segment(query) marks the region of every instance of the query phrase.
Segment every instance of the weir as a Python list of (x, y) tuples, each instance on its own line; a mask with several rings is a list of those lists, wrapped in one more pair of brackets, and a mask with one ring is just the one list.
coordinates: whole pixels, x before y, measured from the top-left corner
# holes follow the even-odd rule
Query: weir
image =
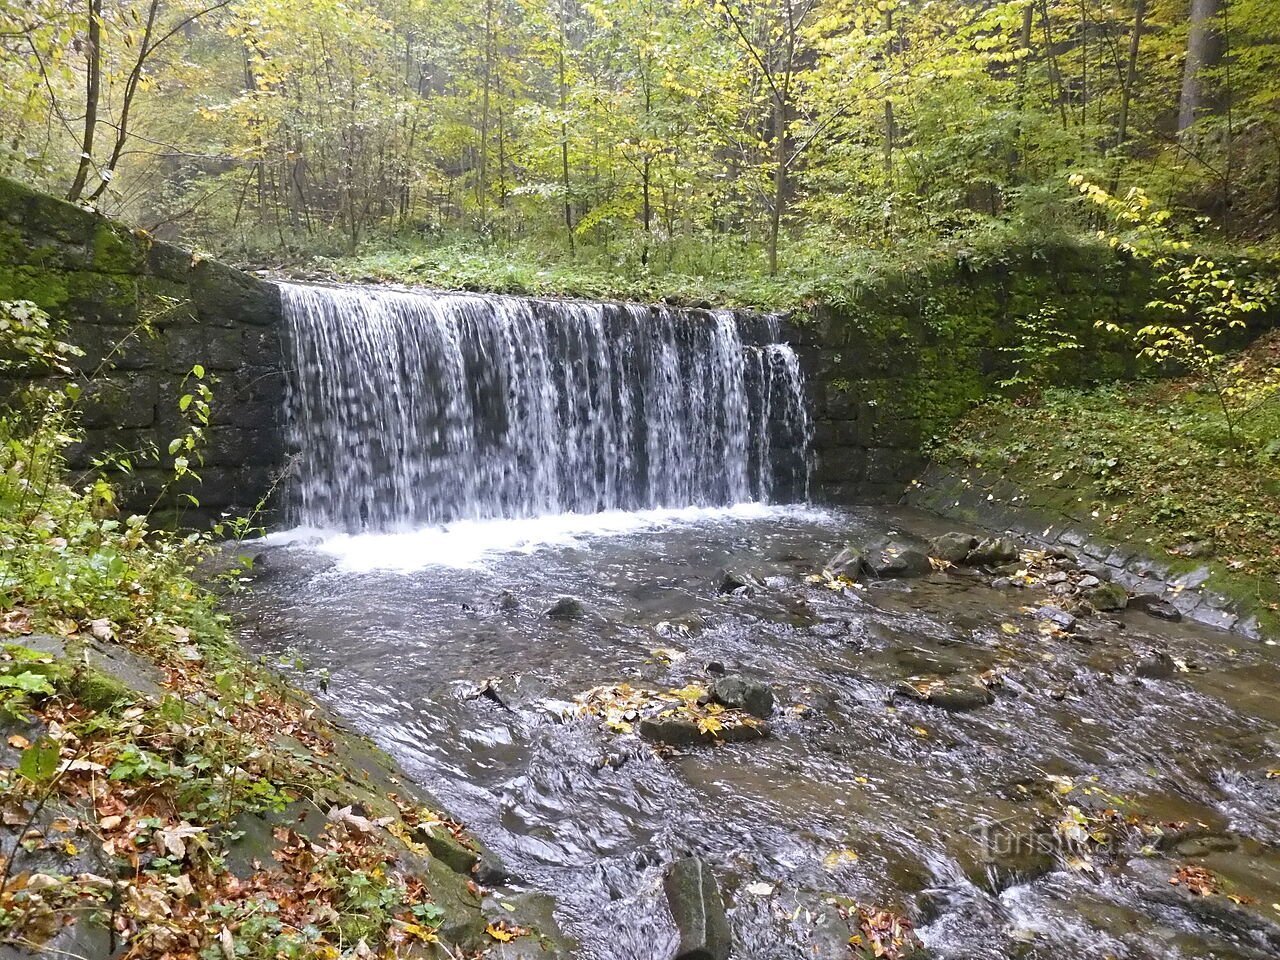
[(793, 501), (807, 499), (812, 431), (801, 367), (776, 317), (670, 307), (353, 287), (280, 284), (289, 366), (286, 396), (285, 446), (295, 461), (285, 509), (292, 523), (329, 529), (386, 531), (471, 519)]

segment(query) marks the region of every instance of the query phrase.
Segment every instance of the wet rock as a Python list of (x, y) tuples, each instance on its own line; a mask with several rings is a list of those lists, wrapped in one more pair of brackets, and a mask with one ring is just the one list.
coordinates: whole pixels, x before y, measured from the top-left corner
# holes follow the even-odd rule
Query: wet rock
[(772, 689), (764, 683), (737, 675), (729, 675), (716, 680), (711, 686), (711, 697), (713, 701), (726, 707), (744, 710), (762, 719), (771, 717), (774, 707), (774, 695)]
[(862, 574), (865, 563), (865, 556), (862, 550), (850, 545), (839, 552), (824, 568), (826, 572), (832, 576), (843, 576), (855, 581)]
[(503, 590), (497, 600), (497, 606), (499, 610), (510, 612), (516, 610), (520, 607), (520, 602), (514, 593), (508, 590)]
[(424, 826), (415, 827), (412, 839), (428, 848), (433, 857), (446, 865), (455, 872), (469, 876), (480, 861), (480, 853), (453, 834), (445, 825), (435, 825), (430, 827)]
[(717, 882), (709, 867), (700, 858), (692, 857), (674, 862), (667, 870), (663, 884), (669, 908), (679, 934), (679, 944), (673, 960), (727, 960), (731, 950), (731, 938), (729, 924)]
[(969, 552), (964, 561), (967, 565), (976, 566), (990, 566), (1013, 561), (1019, 559), (1019, 546), (1013, 539), (1005, 537), (983, 539)]
[(1102, 581), (1091, 573), (1081, 577), (1077, 584), (1078, 587), (1083, 590), (1089, 590), (1100, 586)]
[(1154, 594), (1144, 593), (1130, 598), (1128, 602), (1128, 608), (1139, 611), (1157, 619), (1173, 622), (1182, 621), (1182, 614), (1174, 605)]
[(576, 598), (565, 596), (559, 598), (552, 606), (545, 611), (545, 615), (550, 619), (567, 621), (583, 619), (586, 613), (584, 605)]
[(999, 577), (991, 582), (991, 587), (998, 589), (1007, 589), (1021, 586), (1018, 582), (1009, 577)]
[(983, 685), (976, 681), (960, 680), (928, 684), (919, 684), (908, 681), (901, 681), (894, 690), (894, 695), (899, 695), (946, 710), (954, 712), (965, 712), (981, 708), (994, 702), (994, 695)]
[(1177, 673), (1177, 666), (1173, 659), (1167, 653), (1157, 650), (1136, 664), (1134, 670), (1135, 675), (1147, 679), (1167, 679)]
[(721, 572), (716, 592), (721, 595), (750, 596), (761, 587), (761, 583), (755, 578), (748, 574), (731, 570), (725, 570)]
[(932, 571), (932, 565), (927, 555), (920, 550), (895, 542), (891, 542), (883, 547), (870, 551), (865, 560), (866, 568), (872, 576), (881, 579), (910, 578), (924, 576)]
[(978, 545), (978, 539), (973, 536), (958, 532), (949, 532), (931, 540), (928, 547), (929, 555), (946, 561), (955, 565), (962, 565), (972, 549)]
[(1046, 604), (1037, 609), (1034, 615), (1038, 619), (1050, 622), (1064, 630), (1070, 630), (1076, 625), (1077, 617), (1059, 607)]
[(706, 665), (705, 669), (709, 674), (722, 675), (725, 673), (725, 664), (719, 661), (709, 661)]
[(1097, 611), (1117, 611), (1125, 609), (1128, 603), (1128, 595), (1124, 588), (1116, 584), (1106, 583), (1084, 592), (1088, 601)]
[(1044, 578), (1045, 584), (1053, 585), (1067, 582), (1069, 576), (1065, 571), (1057, 570)]
[(674, 746), (687, 746), (720, 742), (743, 742), (760, 739), (768, 735), (769, 729), (767, 724), (752, 725), (741, 723), (727, 723), (716, 733), (703, 732), (696, 721), (688, 717), (673, 714), (669, 716), (644, 717), (640, 720), (638, 730), (641, 738)]

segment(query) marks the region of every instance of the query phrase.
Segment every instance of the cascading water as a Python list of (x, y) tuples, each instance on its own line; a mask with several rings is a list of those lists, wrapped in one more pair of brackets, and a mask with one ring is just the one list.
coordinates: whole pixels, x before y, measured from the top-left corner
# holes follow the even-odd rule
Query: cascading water
[(658, 306), (283, 284), (280, 291), (290, 332), (289, 438), (297, 462), (290, 494), (290, 513), (302, 525), (355, 531), (401, 529), (456, 520), (798, 500), (807, 494), (810, 427), (800, 366), (773, 318)]

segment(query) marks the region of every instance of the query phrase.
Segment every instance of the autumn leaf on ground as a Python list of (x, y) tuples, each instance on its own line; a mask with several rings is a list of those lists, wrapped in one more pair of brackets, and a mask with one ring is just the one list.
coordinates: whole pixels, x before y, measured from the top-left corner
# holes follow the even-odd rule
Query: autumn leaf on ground
[(1218, 885), (1216, 877), (1208, 870), (1202, 867), (1191, 865), (1185, 865), (1179, 868), (1174, 876), (1170, 878), (1169, 883), (1175, 886), (1182, 886), (1190, 892), (1199, 896), (1207, 896), (1218, 892)]
[(21, 607), (0, 614), (0, 633), (12, 635), (25, 635), (32, 633), (29, 611)]
[(485, 933), (495, 940), (503, 943), (510, 942), (519, 937), (528, 935), (529, 929), (512, 925), (500, 920), (496, 922), (490, 922), (486, 927)]

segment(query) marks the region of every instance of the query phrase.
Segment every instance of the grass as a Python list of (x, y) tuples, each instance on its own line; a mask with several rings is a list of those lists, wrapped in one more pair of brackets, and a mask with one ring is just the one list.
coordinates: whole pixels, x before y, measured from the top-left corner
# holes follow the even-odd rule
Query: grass
[(1280, 596), (1280, 331), (1261, 338), (1235, 359), (1224, 382), (1226, 402), (1237, 424), (1230, 431), (1217, 392), (1192, 379), (1108, 385), (1089, 390), (1049, 390), (1031, 402), (997, 401), (978, 408), (952, 431), (937, 454), (985, 469), (997, 469), (1028, 493), (1032, 502), (1084, 508), (1107, 539), (1147, 544), (1153, 554), (1165, 554), (1175, 565), (1207, 563), (1218, 573), (1218, 584), (1233, 595), (1251, 600), (1264, 622), (1279, 622)]

